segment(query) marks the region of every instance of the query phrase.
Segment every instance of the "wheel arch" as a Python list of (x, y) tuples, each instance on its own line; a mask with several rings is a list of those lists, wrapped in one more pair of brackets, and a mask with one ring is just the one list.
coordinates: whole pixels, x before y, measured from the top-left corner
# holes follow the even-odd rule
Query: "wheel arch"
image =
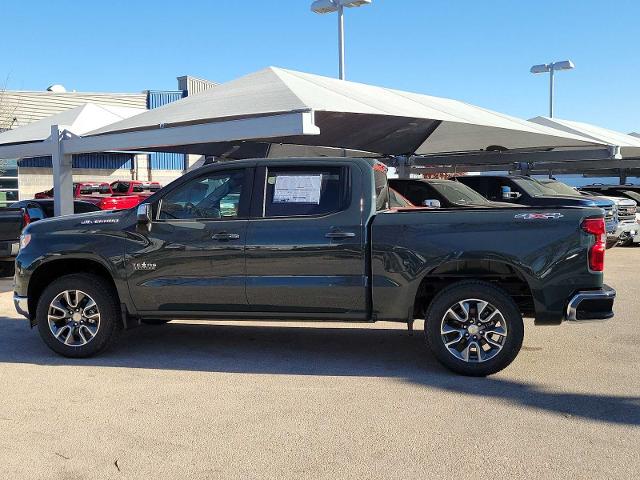
[(527, 276), (522, 270), (512, 263), (503, 259), (471, 258), (451, 260), (443, 263), (424, 274), (415, 293), (413, 308), (413, 318), (423, 318), (423, 313), (437, 294), (445, 288), (456, 283), (469, 280), (475, 280), (484, 281), (499, 287), (512, 297), (524, 315), (535, 315), (535, 306), (531, 283), (527, 280)]
[(29, 278), (28, 289), (28, 301), (29, 311), (34, 313), (32, 316), (32, 322), (35, 322), (36, 315), (35, 314), (39, 299), (45, 289), (52, 281), (63, 276), (76, 273), (89, 273), (99, 276), (107, 281), (117, 296), (118, 305), (126, 298), (126, 292), (122, 292), (114, 278), (114, 276), (109, 267), (99, 260), (92, 258), (62, 258), (60, 259), (54, 259), (41, 263), (31, 274)]

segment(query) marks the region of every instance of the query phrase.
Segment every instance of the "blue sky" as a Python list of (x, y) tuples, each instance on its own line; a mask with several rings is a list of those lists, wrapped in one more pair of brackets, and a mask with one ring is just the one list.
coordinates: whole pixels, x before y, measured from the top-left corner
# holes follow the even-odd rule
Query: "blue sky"
[[(346, 11), (347, 45), (347, 79), (461, 100), (524, 118), (547, 114), (548, 77), (529, 74), (530, 65), (569, 58), (576, 64), (576, 70), (557, 74), (556, 117), (593, 123), (626, 132), (640, 129), (640, 71), (639, 38), (640, 0), (374, 0), (371, 6)], [(42, 90), (54, 82), (79, 91), (139, 91), (147, 89), (175, 89), (177, 75), (189, 74), (222, 82), (271, 65), (331, 76), (337, 74), (336, 15), (317, 16), (309, 11), (310, 0), (107, 1), (35, 0), (17, 2), (1, 1), (0, 20), (5, 47), (0, 57), (0, 81), (10, 89)]]

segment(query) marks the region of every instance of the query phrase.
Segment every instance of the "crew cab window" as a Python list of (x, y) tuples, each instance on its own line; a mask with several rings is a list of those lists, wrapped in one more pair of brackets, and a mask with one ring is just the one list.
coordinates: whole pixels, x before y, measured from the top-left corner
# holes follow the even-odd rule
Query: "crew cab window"
[[(490, 198), (490, 193), (491, 187), (489, 184), (489, 178), (481, 176), (465, 176), (458, 179), (459, 182), (471, 188), (477, 192), (481, 195), (486, 198)], [(499, 190), (499, 186), (495, 185), (493, 186), (496, 188)]]
[(303, 168), (275, 167), (268, 169), (266, 179), (263, 216), (268, 217), (324, 215), (341, 210), (345, 205), (347, 169), (342, 167), (309, 167)]
[(139, 184), (134, 184), (132, 190), (134, 193), (141, 193), (144, 191), (143, 186)]
[(185, 219), (199, 219), (208, 220), (237, 218), (239, 214), (240, 199), (245, 175), (244, 170), (213, 173), (193, 180), (169, 193), (161, 199), (158, 219), (162, 220)]
[(116, 183), (112, 184), (112, 189), (114, 193), (127, 193), (129, 189), (129, 183), (125, 182), (114, 182)]

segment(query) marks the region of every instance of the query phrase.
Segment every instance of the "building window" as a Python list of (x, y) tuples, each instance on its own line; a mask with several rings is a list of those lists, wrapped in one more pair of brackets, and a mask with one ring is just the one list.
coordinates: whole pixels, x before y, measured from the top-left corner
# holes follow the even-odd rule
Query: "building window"
[(0, 207), (6, 207), (19, 200), (18, 187), (18, 169), (17, 160), (8, 160), (0, 159)]

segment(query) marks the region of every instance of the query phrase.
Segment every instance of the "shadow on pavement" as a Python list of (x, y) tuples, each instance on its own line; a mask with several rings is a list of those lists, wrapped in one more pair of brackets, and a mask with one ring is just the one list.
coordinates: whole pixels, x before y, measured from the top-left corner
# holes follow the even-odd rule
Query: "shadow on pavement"
[(604, 422), (640, 426), (640, 397), (625, 397), (556, 392), (544, 390), (535, 385), (493, 377), (485, 378), (464, 378), (451, 373), (440, 366), (424, 347), (422, 333), (418, 331), (412, 338), (402, 329), (338, 328), (313, 328), (282, 326), (246, 326), (211, 324), (190, 324), (172, 323), (162, 326), (145, 326), (126, 332), (115, 347), (98, 357), (78, 360), (61, 357), (49, 350), (40, 339), (36, 330), (31, 331), (25, 322), (0, 317), (0, 363), (13, 363), (137, 368), (237, 373), (337, 376), (388, 377), (427, 387), (481, 398), (488, 397), (531, 408)]

